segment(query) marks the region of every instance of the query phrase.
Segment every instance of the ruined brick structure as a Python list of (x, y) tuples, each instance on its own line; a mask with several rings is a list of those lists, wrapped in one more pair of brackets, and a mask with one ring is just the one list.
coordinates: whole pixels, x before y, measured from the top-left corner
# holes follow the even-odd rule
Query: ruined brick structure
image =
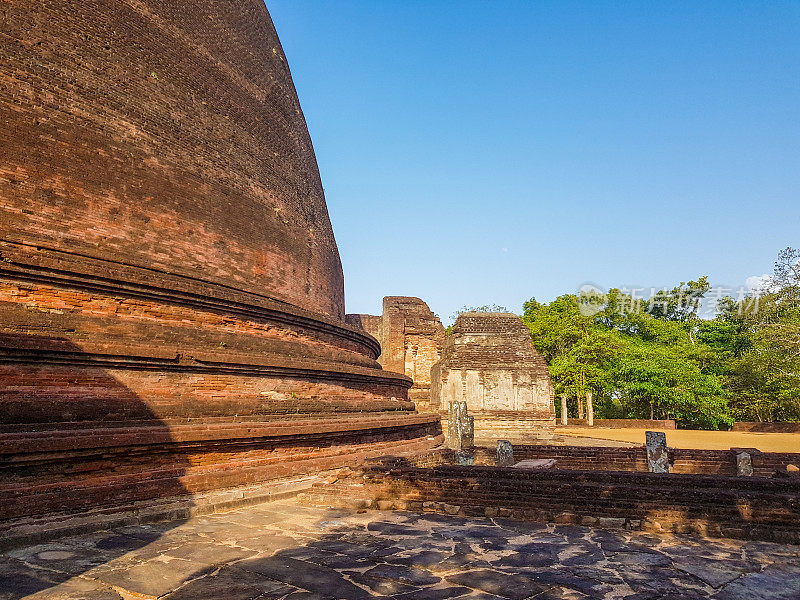
[(410, 378), (380, 369), (376, 340), (344, 322), (343, 275), (311, 142), (283, 51), (262, 0), (140, 0), (79, 0), (69, 3), (20, 0), (2, 5), (0, 128), (0, 453), (0, 521), (18, 522), (77, 511), (163, 502), (168, 498), (192, 498), (191, 503), (257, 497), (262, 482), (344, 464), (369, 454), (434, 445), (439, 438), (438, 419), (416, 413), (407, 398)]
[(439, 408), (444, 424), (451, 401), (466, 401), (469, 414), (475, 417), (475, 437), (477, 442), (493, 444), (497, 439), (509, 439), (518, 443), (533, 438), (547, 437), (555, 423), (554, 393), (546, 362), (534, 348), (528, 331), (518, 316), (508, 313), (491, 313), (469, 312), (460, 315), (445, 343), (440, 360), (433, 366), (431, 374), (431, 404)]
[[(649, 472), (645, 447), (621, 447), (575, 446), (537, 444), (525, 445), (514, 445), (514, 454), (518, 460), (551, 459), (555, 461), (555, 469), (564, 470), (623, 471)], [(744, 449), (708, 450), (669, 448), (668, 453), (671, 474), (683, 474), (719, 475), (728, 477), (737, 475), (737, 455)], [(747, 451), (751, 456), (754, 476), (772, 478), (778, 471), (785, 472), (787, 465), (800, 463), (800, 453), (776, 452), (763, 452), (750, 447)], [(495, 465), (496, 448), (478, 448), (474, 450), (476, 464)]]
[(409, 400), (414, 401), (419, 411), (435, 411), (439, 408), (430, 406), (430, 375), (432, 365), (438, 361), (445, 337), (445, 331), (439, 319), (421, 299), (415, 297), (389, 296), (383, 299), (383, 312), (381, 316), (358, 314), (348, 314), (346, 318), (347, 322), (364, 330), (379, 341), (381, 348), (381, 354), (378, 361), (385, 370), (404, 374), (414, 381), (409, 393)]
[[(577, 524), (615, 528), (758, 540), (800, 544), (800, 493), (796, 481), (775, 478), (690, 474), (667, 474), (605, 470), (540, 469), (452, 464), (453, 458), (441, 450), (412, 460), (387, 458), (367, 469), (363, 476), (351, 476), (333, 486), (316, 486), (307, 497), (308, 503), (359, 508), (396, 509), (423, 512), (435, 512), (466, 517), (509, 517), (520, 520)], [(494, 449), (484, 449), (494, 455)]]

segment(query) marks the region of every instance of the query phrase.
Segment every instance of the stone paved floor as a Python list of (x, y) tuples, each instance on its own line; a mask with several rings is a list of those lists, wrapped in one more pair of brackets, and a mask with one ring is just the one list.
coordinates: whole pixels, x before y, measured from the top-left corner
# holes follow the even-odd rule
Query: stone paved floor
[(303, 507), (287, 501), (194, 519), (179, 525), (138, 526), (74, 537), (0, 554), (0, 599), (31, 598), (106, 600), (137, 598), (253, 600), (283, 599), (290, 600), (387, 598), (417, 600), (456, 598), (463, 600), (621, 598), (629, 600), (713, 598), (719, 600), (800, 599), (800, 546), (649, 535), (562, 525), (545, 525), (493, 519), (466, 519), (436, 515), (394, 512), (355, 513)]

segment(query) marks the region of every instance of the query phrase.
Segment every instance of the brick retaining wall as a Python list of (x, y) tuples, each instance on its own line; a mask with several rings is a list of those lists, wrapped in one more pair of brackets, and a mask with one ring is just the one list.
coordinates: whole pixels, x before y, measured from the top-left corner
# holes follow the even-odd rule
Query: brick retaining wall
[[(659, 430), (672, 430), (676, 429), (676, 422), (673, 420), (658, 420), (636, 419), (593, 419), (594, 427), (620, 429), (625, 428)], [(568, 427), (579, 426), (587, 426), (587, 419), (582, 419), (568, 418)], [(556, 422), (560, 427), (560, 419)]]
[(438, 416), (417, 414), (407, 395), (412, 379), (380, 369), (378, 341), (344, 322), (344, 279), (311, 141), (283, 51), (263, 0), (181, 2), (176, 0), (42, 2), (23, 0), (2, 4), (3, 34), (0, 38), (3, 92), (0, 96), (2, 163), (0, 167), (0, 539), (19, 529), (21, 519), (48, 529), (93, 514), (104, 527), (111, 515), (180, 509), (282, 479), (357, 463), (366, 457), (438, 444)]
[(735, 422), (732, 427), (732, 431), (747, 431), (754, 432), (777, 433), (800, 433), (800, 423), (796, 422)]
[[(553, 459), (557, 461), (556, 468), (562, 470), (624, 471), (648, 472), (645, 447), (591, 447), (548, 445), (515, 445), (514, 450), (515, 460), (542, 459)], [(800, 453), (776, 453), (762, 452), (755, 449), (718, 450), (704, 450), (669, 448), (669, 454), (672, 473), (736, 476), (736, 453), (745, 450), (751, 454), (755, 477), (770, 477), (778, 470), (785, 470), (788, 464), (800, 465)], [(494, 448), (475, 448), (476, 462), (480, 464), (493, 465), (495, 460), (496, 452)]]
[(800, 543), (800, 484), (797, 480), (651, 473), (550, 470), (524, 470), (506, 467), (440, 465), (432, 468), (421, 468), (402, 461), (389, 462), (369, 468), (360, 476), (351, 476), (332, 485), (318, 486), (305, 498), (312, 503), (367, 508), (416, 510), (468, 516), (503, 516), (534, 521), (567, 523), (724, 537), (765, 540), (786, 543)]

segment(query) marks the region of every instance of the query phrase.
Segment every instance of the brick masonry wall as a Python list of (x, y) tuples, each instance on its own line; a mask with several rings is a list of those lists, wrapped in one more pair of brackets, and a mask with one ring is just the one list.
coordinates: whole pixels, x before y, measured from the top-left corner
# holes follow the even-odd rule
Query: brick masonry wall
[(437, 407), (430, 406), (431, 367), (439, 360), (445, 337), (445, 331), (439, 319), (430, 310), (426, 303), (418, 298), (401, 296), (388, 296), (383, 299), (383, 312), (381, 316), (354, 314), (347, 315), (346, 320), (349, 324), (359, 327), (377, 339), (381, 346), (381, 354), (378, 361), (385, 370), (404, 374), (412, 379), (413, 384), (409, 392), (409, 400), (414, 402), (418, 410), (426, 412), (436, 411)]
[[(600, 419), (594, 418), (594, 427), (609, 428), (617, 429), (622, 428), (669, 430), (676, 430), (676, 424), (674, 420), (659, 420), (637, 419)], [(568, 418), (568, 426), (587, 426), (586, 419)], [(560, 426), (560, 419), (556, 425)]]
[(467, 516), (497, 516), (548, 522), (566, 523), (723, 537), (764, 540), (786, 543), (800, 543), (800, 490), (795, 481), (756, 478), (619, 472), (547, 470), (533, 471), (499, 467), (442, 465), (426, 468), (397, 461), (367, 469), (360, 478), (351, 477), (336, 486), (317, 487), (305, 498), (311, 503), (367, 508), (416, 510)]
[[(474, 417), (474, 427), (475, 443), (480, 446), (494, 446), (499, 439), (504, 439), (510, 441), (515, 445), (537, 443), (552, 439), (553, 433), (552, 421), (542, 419), (539, 415), (508, 411), (476, 411), (469, 414)], [(447, 414), (443, 411), (439, 413), (442, 418), (442, 428), (445, 435), (447, 434), (448, 423)]]
[(17, 449), (27, 446), (49, 447), (49, 452), (31, 452), (15, 454), (15, 465), (2, 467), (3, 484), (0, 488), (0, 532), (4, 520), (62, 512), (66, 506), (75, 511), (139, 500), (191, 495), (210, 490), (230, 488), (358, 463), (366, 458), (400, 450), (406, 447), (429, 448), (437, 441), (436, 426), (425, 420), (372, 414), (350, 420), (326, 414), (324, 418), (296, 422), (252, 423), (244, 430), (232, 423), (195, 426), (179, 425), (93, 430), (93, 436), (102, 436), (102, 445), (96, 437), (88, 447), (81, 438), (87, 431), (58, 432), (57, 448), (50, 434), (10, 437)]
[(0, 131), (0, 447), (0, 530), (8, 530), (10, 519), (58, 520), (57, 515), (93, 510), (109, 514), (131, 505), (222, 490), (347, 464), (390, 448), (434, 446), (441, 437), (436, 415), (419, 416), (408, 399), (409, 377), (380, 369), (378, 342), (344, 321), (343, 277), (312, 146), (283, 51), (263, 2), (79, 0), (71, 3), (22, 1), (2, 4)]
[(748, 431), (770, 433), (800, 433), (800, 423), (780, 422), (735, 422), (732, 427), (732, 431)]
[(477, 439), (490, 440), (499, 437), (511, 437), (516, 441), (527, 441), (536, 436), (537, 424), (540, 435), (548, 435), (555, 421), (554, 394), (546, 362), (533, 347), (528, 330), (517, 316), (509, 313), (466, 313), (459, 316), (441, 354), (441, 360), (431, 368), (431, 404), (438, 407), (441, 415), (446, 416), (451, 401), (466, 402), (469, 414), (475, 417), (475, 434)]
[[(645, 447), (626, 448), (618, 447), (590, 447), (535, 444), (535, 445), (514, 444), (514, 460), (543, 459), (556, 459), (556, 469), (575, 470), (649, 472)], [(739, 450), (701, 450), (669, 448), (670, 469), (672, 473), (736, 476), (736, 455)], [(755, 477), (771, 477), (778, 471), (785, 471), (788, 464), (800, 465), (800, 453), (773, 453), (761, 452), (755, 449), (746, 449), (751, 455)], [(480, 447), (475, 449), (477, 462), (487, 465), (495, 464), (496, 450), (491, 447)]]
[(155, 2), (81, 1), (66, 3), (23, 0), (3, 4), (4, 34), (0, 48), (3, 64), (0, 137), (4, 157), (0, 172), (0, 239), (115, 261), (217, 283), (260, 294), (341, 319), (343, 315), (343, 277), (310, 138), (282, 48), (264, 4), (259, 0), (231, 3), (212, 0)]

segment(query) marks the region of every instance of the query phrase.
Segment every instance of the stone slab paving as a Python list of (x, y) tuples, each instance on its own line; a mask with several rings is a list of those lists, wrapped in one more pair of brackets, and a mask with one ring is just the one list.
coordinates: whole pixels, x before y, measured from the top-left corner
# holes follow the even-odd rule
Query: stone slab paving
[(286, 501), (193, 519), (182, 524), (129, 526), (8, 551), (0, 555), (0, 599), (118, 600), (160, 598), (167, 600), (358, 600), (383, 597), (398, 600), (521, 600), (533, 598), (540, 600), (599, 598), (634, 600), (689, 600), (705, 598), (716, 600), (800, 599), (800, 546), (676, 536), (660, 536), (616, 530), (400, 512), (354, 512), (307, 507)]

